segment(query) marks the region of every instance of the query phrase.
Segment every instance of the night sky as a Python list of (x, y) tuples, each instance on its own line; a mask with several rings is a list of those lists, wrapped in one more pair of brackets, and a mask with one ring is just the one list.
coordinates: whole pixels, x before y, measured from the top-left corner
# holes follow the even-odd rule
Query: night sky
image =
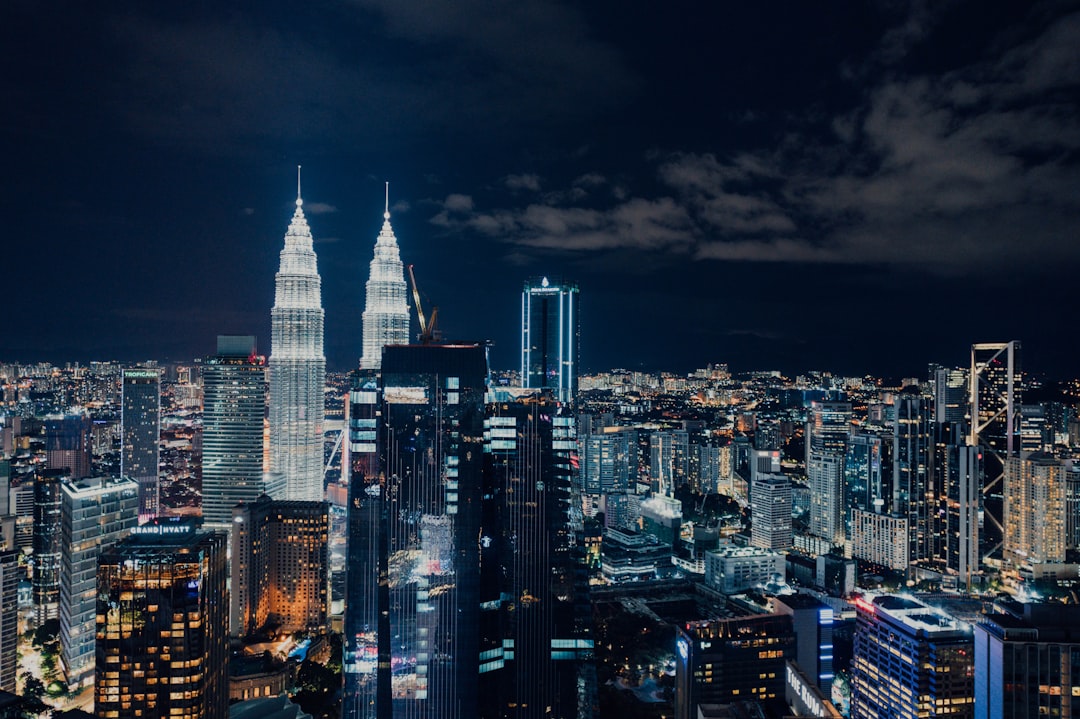
[(581, 284), (583, 366), (684, 370), (724, 361), (734, 369), (830, 370), (846, 374), (924, 375), (928, 361), (964, 365), (972, 341), (1022, 340), (1025, 370), (1076, 377), (1080, 196), (1080, 4), (1059, 2), (614, 2), (364, 0), (296, 3), (97, 3), (8, 0), (1, 11), (4, 246), (0, 360), (186, 359), (213, 353), (217, 333), (255, 334), (267, 354), (277, 259), (295, 200), (295, 166), (303, 164), (303, 194), (322, 276), (329, 366), (349, 370), (360, 357), (364, 287), (383, 208), (383, 182), (390, 181), (392, 222), (403, 253), (448, 338), (493, 340), (494, 367), (516, 366), (520, 286), (530, 276), (566, 277)]

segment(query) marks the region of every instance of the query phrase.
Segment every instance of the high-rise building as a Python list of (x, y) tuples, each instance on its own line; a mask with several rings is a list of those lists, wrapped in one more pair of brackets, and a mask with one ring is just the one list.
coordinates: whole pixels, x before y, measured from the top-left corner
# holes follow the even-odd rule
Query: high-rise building
[(928, 398), (916, 395), (904, 394), (897, 397), (893, 447), (893, 514), (907, 518), (909, 535), (908, 562), (926, 562), (940, 557), (939, 539), (942, 529), (938, 521), (940, 493), (934, 485), (933, 459), (934, 455), (934, 441), (932, 427), (932, 403)]
[(650, 479), (653, 483), (654, 491), (660, 494), (673, 496), (676, 489), (688, 483), (689, 455), (689, 433), (684, 430), (660, 430), (649, 433)]
[(141, 523), (159, 514), (160, 405), (160, 371), (155, 368), (132, 368), (123, 370), (122, 387), (122, 432), (121, 475), (137, 482), (139, 486), (139, 498), (138, 515)]
[(89, 414), (82, 413), (63, 416), (53, 416), (45, 418), (46, 469), (65, 473), (75, 479), (91, 475), (91, 422)]
[(231, 534), (231, 605), (230, 632), (237, 636), (245, 636), (268, 626), (285, 633), (299, 632), (322, 633), (327, 628), (328, 598), (328, 568), (329, 509), (327, 502), (275, 501), (264, 495), (252, 503), (241, 504), (233, 509), (233, 528)]
[(843, 543), (845, 537), (843, 487), (843, 468), (844, 454), (839, 451), (824, 451), (812, 450), (807, 467), (807, 472), (810, 496), (809, 533), (835, 545)]
[(47, 470), (34, 478), (33, 565), (33, 598), (38, 625), (58, 617), (60, 588), (60, 569), (62, 552), (61, 525), (61, 484), (65, 475), (64, 471)]
[(102, 478), (63, 481), (61, 485), (61, 535), (62, 549), (59, 603), (60, 635), (63, 667), (69, 687), (76, 689), (92, 684), (95, 664), (95, 628), (97, 605), (97, 564), (100, 554), (122, 539), (136, 524), (142, 486), (130, 478)]
[(879, 435), (863, 432), (856, 432), (850, 436), (845, 455), (843, 467), (844, 479), (843, 484), (845, 537), (852, 538), (852, 512), (856, 510), (882, 512), (891, 500), (891, 489), (886, 480), (885, 461), (891, 455), (887, 445)]
[(549, 397), (531, 397), (489, 405), (484, 422), (484, 496), (490, 497), (484, 509), (480, 533), (479, 716), (552, 717), (590, 717), (594, 714), (595, 680), (588, 585), (578, 536), (581, 529), (574, 520), (571, 455), (576, 449), (574, 418)]
[(808, 594), (795, 594), (775, 597), (773, 603), (776, 613), (792, 617), (794, 630), (797, 640), (797, 651), (795, 659), (800, 669), (813, 680), (820, 691), (826, 694), (830, 694), (834, 676), (834, 642), (833, 635), (834, 613), (832, 608), (820, 600)]
[(0, 549), (0, 691), (15, 693), (18, 656), (19, 629), (18, 624), (18, 584), (22, 576), (22, 571), (18, 564), (18, 552), (11, 549)]
[(949, 368), (938, 365), (931, 365), (931, 374), (930, 379), (933, 384), (934, 394), (934, 410), (933, 414), (935, 423), (958, 422), (963, 422), (968, 411), (968, 376), (965, 370), (957, 368)]
[(773, 704), (783, 701), (786, 661), (796, 659), (796, 642), (791, 615), (772, 614), (693, 622), (676, 627), (676, 642), (675, 715), (677, 719), (692, 719), (699, 716), (698, 707), (703, 704), (729, 704), (740, 700), (751, 699)]
[(781, 552), (790, 550), (792, 543), (792, 488), (790, 480), (785, 474), (760, 474), (753, 480), (750, 493), (752, 515), (751, 542), (753, 546)]
[(1028, 568), (1042, 564), (1063, 563), (1066, 557), (1066, 469), (1062, 462), (1052, 455), (1040, 451), (1006, 459), (1004, 510), (1005, 525), (1004, 544), (1004, 558), (1015, 568)]
[(578, 286), (574, 283), (552, 282), (545, 278), (526, 281), (522, 295), (521, 306), (521, 378), (523, 387), (536, 389), (541, 388), (554, 390), (557, 400), (566, 403), (574, 403), (577, 390), (577, 370), (580, 340), (577, 307)]
[(851, 428), (852, 414), (852, 406), (850, 402), (814, 401), (807, 410), (807, 459), (814, 452), (826, 452), (843, 454)]
[(383, 347), (387, 345), (403, 345), (409, 342), (410, 315), (407, 298), (407, 289), (397, 240), (390, 223), (387, 188), (387, 199), (383, 224), (374, 248), (374, 256), (369, 267), (369, 278), (366, 284), (365, 308), (363, 312), (363, 352), (360, 362), (361, 369), (380, 370)]
[(972, 717), (974, 697), (973, 638), (971, 628), (942, 611), (912, 598), (896, 595), (856, 598), (857, 617), (851, 672), (851, 719), (879, 719), (886, 717), (901, 719), (936, 716)]
[(934, 462), (935, 486), (941, 494), (938, 512), (939, 524), (943, 523), (944, 535), (941, 539), (942, 561), (947, 572), (956, 577), (961, 589), (971, 588), (974, 576), (979, 573), (979, 534), (980, 482), (982, 475), (982, 456), (978, 447), (969, 445), (962, 424), (958, 423), (935, 423), (935, 455)]
[[(350, 566), (346, 618), (346, 717), (389, 716), (478, 717), (477, 682), (480, 664), (480, 548), (482, 541), (484, 398), (487, 382), (486, 346), (478, 344), (412, 346), (390, 345), (383, 350), (379, 396), (362, 383), (352, 394), (358, 409), (350, 415), (350, 431), (370, 413), (377, 426), (359, 429), (349, 438), (358, 456), (352, 463)], [(380, 459), (375, 473), (365, 476), (361, 470), (371, 471), (370, 458), (377, 446)]]
[(636, 431), (627, 429), (620, 431), (609, 431), (587, 435), (580, 441), (583, 451), (579, 478), (582, 493), (593, 496), (630, 492), (636, 482), (637, 472), (637, 456)]
[(284, 476), (286, 500), (319, 502), (324, 498), (323, 475), (323, 434), (325, 398), (324, 314), (321, 302), (321, 282), (311, 232), (302, 209), (298, 176), (296, 208), (286, 233), (280, 256), (280, 266), (275, 278), (275, 302), (271, 312), (272, 331), (269, 364), (269, 387), (270, 471)]
[(1077, 715), (1080, 702), (1080, 606), (1056, 603), (1019, 605), (1014, 602), (1000, 602), (995, 605), (996, 610), (974, 628), (975, 693), (974, 719), (1024, 719), (1030, 717), (1071, 717)]
[(969, 444), (978, 446), (983, 454), (983, 478), (982, 487), (983, 524), (980, 536), (982, 557), (996, 554), (1002, 546), (1004, 539), (1003, 499), (1006, 461), (1020, 452), (1020, 416), (1021, 399), (1020, 342), (1015, 340), (1004, 343), (984, 343), (972, 345), (969, 379), (969, 405), (970, 409)]
[(255, 338), (251, 336), (218, 336), (216, 355), (206, 359), (203, 364), (204, 403), (202, 451), (203, 520), (209, 526), (221, 529), (231, 527), (233, 507), (240, 502), (252, 502), (265, 493), (279, 499), (283, 490), (281, 474), (264, 472), (263, 451), (265, 392), (264, 387), (265, 365), (264, 358), (256, 355)]
[(216, 719), (228, 715), (228, 670), (226, 537), (224, 533), (200, 530), (194, 523), (157, 520), (132, 530), (132, 534), (99, 556), (97, 580), (95, 716), (122, 719), (138, 717), (188, 717), (192, 719)]

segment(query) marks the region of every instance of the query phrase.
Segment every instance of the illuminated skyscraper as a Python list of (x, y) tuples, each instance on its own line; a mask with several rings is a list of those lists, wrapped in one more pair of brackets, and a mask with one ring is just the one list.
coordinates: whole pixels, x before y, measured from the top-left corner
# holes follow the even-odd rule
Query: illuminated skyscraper
[(226, 563), (226, 535), (199, 530), (193, 523), (160, 520), (135, 528), (132, 534), (99, 557), (97, 575), (95, 715), (123, 719), (139, 717), (186, 717), (190, 719), (217, 719), (228, 715), (228, 663)]
[(141, 522), (158, 515), (159, 505), (160, 409), (160, 372), (156, 369), (133, 368), (123, 370), (122, 389), (122, 434), (121, 475), (137, 482), (139, 486), (139, 498), (138, 515)]
[(487, 379), (486, 347), (482, 345), (430, 345), (386, 347), (378, 391), (362, 380), (353, 392), (350, 425), (353, 460), (350, 494), (350, 530), (345, 649), (345, 717), (436, 717), (449, 719), (479, 716), (477, 682), (481, 658), (479, 627), (481, 607), (480, 566), (484, 399)]
[(577, 390), (577, 360), (579, 353), (579, 328), (577, 316), (577, 302), (578, 288), (576, 284), (560, 282), (553, 283), (545, 278), (527, 281), (522, 294), (521, 321), (521, 379), (523, 387), (537, 389), (542, 388), (554, 390), (557, 400), (566, 403), (574, 402)]
[(941, 555), (940, 540), (942, 528), (938, 522), (940, 494), (934, 483), (933, 461), (934, 455), (934, 442), (932, 428), (932, 400), (918, 395), (902, 394), (896, 400), (897, 417), (894, 431), (893, 454), (893, 513), (907, 519), (909, 536), (908, 562), (931, 560)]
[(244, 637), (272, 624), (282, 633), (301, 632), (323, 633), (327, 625), (328, 595), (328, 544), (329, 522), (328, 506), (326, 502), (274, 501), (265, 495), (254, 502), (238, 505), (233, 511), (233, 528), (231, 534), (231, 606), (230, 633)]
[(973, 637), (971, 628), (942, 611), (911, 598), (895, 594), (856, 599), (857, 617), (851, 673), (851, 719), (912, 719), (943, 716), (970, 717), (973, 711), (974, 699)]
[(285, 483), (285, 500), (321, 502), (324, 498), (323, 477), (323, 433), (325, 398), (324, 313), (321, 303), (321, 282), (311, 232), (302, 209), (298, 176), (298, 192), (295, 211), (285, 236), (284, 247), (280, 253), (280, 267), (275, 279), (275, 302), (271, 312), (272, 330), (269, 381), (270, 470), (283, 476)]
[(1059, 459), (1047, 453), (1036, 452), (1008, 458), (1005, 467), (1004, 516), (1005, 520), (1004, 557), (1014, 568), (1028, 568), (1042, 564), (1064, 562), (1066, 555), (1066, 468)]
[(202, 369), (204, 389), (203, 472), (203, 519), (207, 525), (221, 529), (231, 527), (233, 507), (241, 501), (250, 502), (265, 494), (278, 499), (283, 491), (281, 475), (264, 473), (263, 462), (263, 420), (265, 403), (264, 380), (265, 371), (264, 358), (256, 354), (254, 336), (218, 336), (218, 355), (207, 358)]
[(15, 694), (18, 659), (19, 623), (18, 600), (18, 584), (24, 572), (18, 562), (19, 552), (0, 546), (0, 690)]
[(73, 478), (82, 478), (91, 475), (91, 422), (89, 414), (82, 413), (63, 416), (45, 417), (46, 468), (64, 473)]
[(74, 689), (92, 684), (95, 662), (95, 631), (97, 592), (97, 564), (100, 554), (122, 539), (135, 526), (141, 486), (128, 478), (89, 478), (64, 481), (61, 486), (62, 502), (61, 532), (62, 546), (59, 611), (62, 658), (67, 683)]
[(407, 289), (397, 241), (391, 226), (387, 192), (387, 199), (382, 228), (377, 239), (366, 285), (366, 298), (363, 316), (363, 353), (359, 364), (362, 369), (379, 370), (381, 366), (382, 348), (387, 345), (403, 345), (409, 342), (410, 317), (407, 296)]
[(572, 509), (571, 454), (576, 450), (574, 417), (549, 397), (538, 396), (489, 405), (484, 422), (484, 499), (480, 533), (479, 694), (480, 717), (514, 716), (521, 719), (554, 717), (583, 718), (593, 716), (595, 697), (595, 675), (588, 585)]
[(791, 515), (792, 495), (791, 481), (786, 475), (780, 474), (760, 473), (752, 481), (750, 490), (753, 522), (751, 529), (751, 545), (780, 552), (787, 552), (792, 547), (792, 519)]
[(61, 485), (65, 472), (48, 469), (44, 474), (38, 475), (33, 482), (34, 490), (33, 555), (34, 567), (32, 588), (35, 608), (39, 625), (50, 619), (58, 618), (60, 588), (61, 540)]

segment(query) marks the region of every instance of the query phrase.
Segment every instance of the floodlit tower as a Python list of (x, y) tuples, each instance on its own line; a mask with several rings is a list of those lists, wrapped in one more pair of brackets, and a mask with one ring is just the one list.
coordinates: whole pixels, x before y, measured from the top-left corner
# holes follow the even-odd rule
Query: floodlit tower
[(311, 232), (302, 209), (298, 168), (296, 209), (285, 236), (285, 243), (280, 255), (280, 269), (276, 275), (275, 303), (272, 309), (272, 336), (269, 363), (270, 398), (269, 411), (270, 441), (270, 469), (286, 478), (285, 500), (320, 502), (323, 498), (323, 445), (325, 366), (324, 344), (324, 313), (321, 303), (321, 282)]
[(387, 182), (387, 192), (383, 226), (376, 241), (373, 258), (370, 264), (369, 277), (366, 287), (366, 300), (363, 315), (363, 353), (360, 363), (360, 368), (377, 370), (381, 368), (382, 348), (387, 345), (401, 345), (409, 343), (409, 311), (407, 299), (407, 288), (397, 240), (390, 223)]
[(1020, 450), (1020, 342), (1015, 340), (1004, 343), (981, 343), (972, 345), (969, 393), (971, 414), (969, 444), (980, 447), (984, 454), (984, 478), (982, 486), (984, 517), (982, 557), (992, 554), (1001, 547), (1003, 540), (1003, 502), (1006, 461), (1011, 457), (1017, 456)]
[(123, 370), (122, 391), (122, 434), (121, 475), (137, 482), (139, 487), (139, 501), (138, 514), (140, 521), (145, 522), (159, 513), (160, 407), (160, 371), (156, 368), (132, 368)]
[(560, 402), (573, 403), (577, 390), (577, 364), (579, 341), (579, 329), (576, 311), (578, 288), (574, 283), (552, 282), (546, 277), (526, 282), (522, 295), (521, 376), (522, 387), (536, 389), (552, 389)]

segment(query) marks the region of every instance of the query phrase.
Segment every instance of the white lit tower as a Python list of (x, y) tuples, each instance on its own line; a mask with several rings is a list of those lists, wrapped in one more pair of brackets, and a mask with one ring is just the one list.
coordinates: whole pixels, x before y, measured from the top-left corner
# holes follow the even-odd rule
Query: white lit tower
[(407, 299), (407, 289), (398, 244), (390, 223), (387, 182), (387, 191), (383, 225), (377, 239), (366, 285), (366, 298), (363, 316), (363, 350), (360, 369), (380, 370), (382, 349), (385, 345), (403, 345), (409, 342), (410, 315)]
[(275, 303), (271, 311), (272, 329), (269, 381), (270, 470), (284, 477), (286, 484), (285, 500), (321, 501), (323, 497), (323, 443), (325, 368), (324, 343), (324, 313), (321, 303), (321, 282), (311, 232), (303, 212), (298, 168), (298, 192), (295, 211), (285, 236), (280, 258), (280, 268), (275, 278)]

